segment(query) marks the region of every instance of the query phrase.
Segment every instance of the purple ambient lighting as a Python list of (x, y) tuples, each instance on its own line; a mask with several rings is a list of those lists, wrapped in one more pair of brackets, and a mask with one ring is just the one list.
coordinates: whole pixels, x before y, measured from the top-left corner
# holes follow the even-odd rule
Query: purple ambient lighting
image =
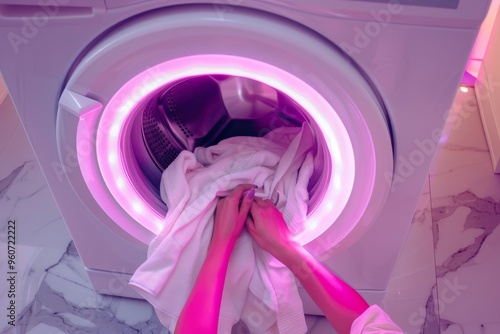
[[(354, 184), (355, 162), (353, 148), (347, 131), (341, 120), (333, 108), (316, 90), (300, 79), (281, 69), (259, 61), (241, 57), (225, 55), (197, 55), (166, 61), (139, 74), (126, 83), (110, 100), (102, 112), (97, 133), (97, 144), (95, 148), (99, 169), (105, 184), (117, 203), (134, 219), (153, 233), (158, 234), (163, 228), (164, 215), (155, 210), (141, 197), (124, 165), (124, 156), (120, 148), (125, 140), (122, 130), (130, 119), (136, 106), (153, 92), (169, 83), (188, 77), (204, 75), (226, 75), (243, 77), (262, 82), (284, 93), (304, 108), (319, 126), (325, 141), (333, 175), (328, 180), (323, 197), (315, 210), (310, 213), (305, 229), (296, 235), (296, 239), (302, 244), (306, 244), (319, 236), (330, 227), (343, 210), (350, 196)], [(77, 142), (88, 138), (87, 127), (78, 127)], [(85, 181), (95, 180), (95, 176), (86, 169), (82, 171)], [(112, 208), (102, 207), (113, 219)], [(108, 130), (102, 130), (106, 124), (113, 124)], [(368, 199), (361, 199), (361, 203), (367, 204)]]

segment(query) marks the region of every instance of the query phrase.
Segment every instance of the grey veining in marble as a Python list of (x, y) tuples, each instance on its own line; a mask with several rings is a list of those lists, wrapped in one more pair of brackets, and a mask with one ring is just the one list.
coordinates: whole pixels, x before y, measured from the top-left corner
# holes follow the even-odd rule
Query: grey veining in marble
[(500, 333), (500, 290), (497, 285), (500, 280), (500, 258), (497, 254), (500, 250), (500, 175), (495, 175), (492, 169), (487, 145), (473, 89), (463, 93), (458, 93), (451, 115), (460, 122), (453, 124), (448, 122), (444, 139), (440, 145), (431, 172), (431, 197), (437, 285), (432, 302), (439, 312), (440, 332), (446, 334), (461, 334)]
[(436, 285), (434, 285), (431, 290), (430, 295), (425, 305), (425, 309), (424, 322), (420, 330), (419, 334), (440, 334), (440, 329), (439, 331), (440, 326), (439, 311), (435, 302), (437, 291)]
[[(423, 191), (406, 242), (391, 279), (383, 306), (407, 334), (496, 334), (500, 333), (500, 233), (500, 176), (492, 174), (488, 151), (473, 93), (458, 94), (452, 112), (461, 117), (461, 123), (449, 123), (439, 147), (429, 181)], [(18, 306), (16, 327), (6, 326), (5, 322), (0, 323), (0, 333), (167, 333), (158, 320), (152, 307), (146, 301), (100, 295), (94, 292), (74, 246), (11, 104), (7, 101), (1, 105), (9, 110), (0, 110), (0, 153), (3, 160), (0, 170), (0, 246), (3, 252), (5, 245), (5, 221), (15, 218), (18, 228)], [(321, 319), (308, 318), (309, 327), (321, 328)], [(0, 289), (1, 309), (6, 302), (5, 290)], [(236, 334), (245, 333), (243, 329), (237, 329)], [(0, 261), (4, 273), (3, 257)]]
[[(500, 203), (495, 201), (491, 198), (479, 198), (471, 192), (464, 192), (453, 197), (454, 205), (434, 208), (433, 213), (435, 224), (436, 245), (439, 250), (440, 230), (441, 225), (450, 224), (450, 217), (461, 217), (458, 227), (463, 234), (470, 234), (467, 243), (460, 244), (455, 251), (445, 257), (436, 265), (436, 273), (438, 278), (439, 300), (441, 312), (441, 331), (448, 333), (447, 330), (458, 331), (462, 333), (486, 333), (486, 322), (498, 321), (495, 325), (500, 325), (500, 300), (491, 297), (498, 294), (498, 287), (490, 285), (483, 277), (489, 276), (500, 278), (499, 267), (484, 268), (485, 261), (500, 264), (498, 256), (491, 253), (498, 251), (499, 244), (496, 235), (499, 231), (500, 219)], [(477, 320), (475, 329), (464, 327), (464, 316)], [(481, 300), (477, 303), (465, 296), (472, 293), (477, 299), (478, 295)], [(462, 303), (462, 307), (458, 308), (454, 304)], [(464, 211), (461, 215), (459, 210)], [(487, 242), (493, 239), (491, 243)], [(481, 254), (490, 254), (485, 256)]]
[(383, 305), (394, 321), (403, 329), (406, 334), (433, 333), (438, 333), (439, 329), (438, 318), (438, 310), (429, 305), (436, 283), (431, 210), (430, 195), (430, 185), (426, 182), (416, 209), (405, 244), (392, 275)]
[(475, 257), (478, 253), (487, 237), (500, 225), (500, 204), (489, 198), (484, 199), (478, 198), (471, 192), (465, 192), (453, 197), (455, 205), (435, 208), (433, 210), (433, 217), (436, 222), (434, 225), (435, 237), (435, 244), (439, 239), (439, 233), (440, 221), (454, 214), (457, 209), (461, 207), (469, 208), (470, 212), (467, 216), (463, 227), (465, 230), (472, 229), (478, 229), (483, 230), (481, 234), (475, 237), (474, 242), (466, 246), (459, 249), (445, 260), (442, 264), (436, 266), (436, 273), (437, 277), (444, 277), (447, 273), (457, 270)]
[(150, 305), (146, 301), (100, 295), (94, 292), (85, 274), (84, 269), (73, 242), (70, 242), (65, 252), (59, 261), (46, 269), (46, 275), (39, 287), (34, 300), (18, 315), (17, 326), (6, 330), (5, 333), (169, 333), (160, 323)]
[(0, 197), (1, 199), (8, 190), (13, 183), (14, 181), (21, 171), (23, 169), (24, 165), (22, 165), (13, 170), (8, 176), (1, 180), (0, 181)]

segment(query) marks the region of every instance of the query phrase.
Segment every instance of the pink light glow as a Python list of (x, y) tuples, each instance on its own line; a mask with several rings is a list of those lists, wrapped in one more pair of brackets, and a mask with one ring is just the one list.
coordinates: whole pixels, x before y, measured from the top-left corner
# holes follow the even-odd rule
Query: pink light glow
[(133, 184), (124, 166), (123, 155), (120, 148), (125, 139), (122, 132), (124, 125), (130, 118), (135, 107), (153, 91), (171, 82), (191, 76), (220, 74), (244, 77), (262, 82), (288, 95), (305, 109), (320, 127), (326, 143), (334, 175), (330, 177), (323, 199), (318, 207), (310, 214), (305, 230), (297, 235), (296, 239), (302, 244), (306, 244), (320, 235), (336, 220), (344, 208), (350, 196), (353, 187), (355, 165), (353, 148), (347, 131), (338, 115), (324, 98), (308, 84), (291, 74), (274, 66), (254, 60), (240, 57), (224, 55), (197, 55), (167, 61), (141, 73), (126, 83), (111, 99), (102, 113), (99, 125), (114, 124), (109, 131), (98, 131), (96, 151), (99, 168), (107, 187), (117, 202), (131, 217), (157, 235), (163, 227), (164, 213), (156, 212), (141, 196)]
[(479, 71), (480, 66), (485, 54), (488, 44), (490, 38), (492, 33), (492, 29), (495, 21), (497, 17), (498, 10), (500, 5), (500, 0), (492, 0), (489, 10), (485, 19), (482, 24), (469, 59), (466, 69), (470, 74), (477, 78)]

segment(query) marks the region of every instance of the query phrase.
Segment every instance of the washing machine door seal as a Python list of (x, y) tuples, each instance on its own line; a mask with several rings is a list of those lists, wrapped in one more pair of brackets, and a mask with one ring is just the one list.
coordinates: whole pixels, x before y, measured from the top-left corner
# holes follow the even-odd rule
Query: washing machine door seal
[[(155, 90), (183, 78), (202, 75), (233, 75), (260, 81), (284, 93), (302, 106), (323, 137), (332, 162), (322, 181), (329, 184), (318, 205), (310, 214), (310, 232), (303, 234), (301, 241), (315, 254), (324, 253), (334, 246), (339, 249), (351, 245), (364, 233), (382, 208), (390, 188), (393, 163), (390, 131), (383, 104), (373, 86), (366, 77), (341, 50), (318, 34), (284, 18), (252, 10), (240, 9), (221, 18), (210, 6), (185, 6), (160, 10), (131, 19), (101, 37), (75, 66), (61, 95), (58, 113), (58, 143), (61, 161), (66, 161), (70, 152), (75, 152), (79, 163), (72, 169), (64, 172), (83, 204), (106, 226), (132, 244), (148, 244), (160, 230), (162, 210), (157, 198), (147, 197), (140, 201), (142, 192), (134, 190), (132, 174), (127, 172), (120, 157), (123, 142), (111, 140), (120, 137), (135, 106)], [(130, 193), (123, 191), (123, 185), (138, 196), (130, 200)], [(117, 180), (116, 168), (124, 171)]]

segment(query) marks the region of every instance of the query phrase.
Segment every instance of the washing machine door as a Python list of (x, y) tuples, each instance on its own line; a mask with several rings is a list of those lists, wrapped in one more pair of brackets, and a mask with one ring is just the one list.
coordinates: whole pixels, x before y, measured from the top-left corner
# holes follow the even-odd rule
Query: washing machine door
[(316, 255), (330, 249), (347, 247), (358, 239), (374, 220), (384, 203), (389, 190), (393, 164), (390, 128), (383, 104), (373, 86), (359, 68), (341, 50), (318, 34), (284, 18), (252, 10), (239, 9), (220, 18), (211, 7), (189, 6), (160, 10), (128, 20), (100, 38), (82, 58), (70, 74), (60, 99), (58, 115), (58, 141), (61, 160), (69, 150), (75, 151), (79, 166), (67, 173), (67, 177), (81, 200), (104, 225), (131, 243), (145, 246), (162, 228), (167, 209), (161, 200), (157, 183), (159, 171), (151, 172), (150, 156), (137, 148), (142, 139), (139, 128), (141, 107), (160, 91), (184, 80), (203, 77), (245, 80), (258, 83), (283, 97), (293, 105), (298, 116), (310, 124), (315, 136), (318, 149), (315, 158), (317, 172), (315, 185), (311, 187), (311, 200), (306, 228), (295, 237)]

